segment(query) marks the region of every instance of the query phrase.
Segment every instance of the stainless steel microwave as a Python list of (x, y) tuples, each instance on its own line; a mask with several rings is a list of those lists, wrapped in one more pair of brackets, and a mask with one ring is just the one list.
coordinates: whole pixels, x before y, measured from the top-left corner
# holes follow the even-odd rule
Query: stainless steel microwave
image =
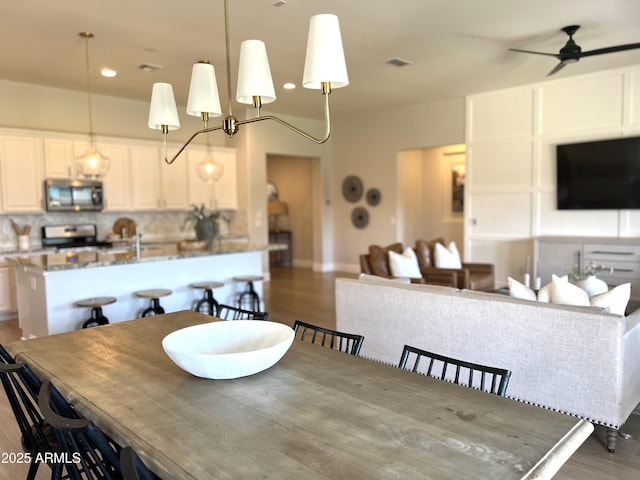
[(44, 195), (47, 211), (101, 211), (103, 208), (103, 184), (99, 181), (71, 179), (46, 179), (44, 183)]

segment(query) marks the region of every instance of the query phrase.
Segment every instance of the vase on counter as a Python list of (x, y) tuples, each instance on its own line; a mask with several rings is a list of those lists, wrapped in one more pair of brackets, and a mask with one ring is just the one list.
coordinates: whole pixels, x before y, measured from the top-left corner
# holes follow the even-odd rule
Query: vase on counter
[(207, 241), (207, 248), (210, 249), (213, 245), (217, 232), (217, 226), (215, 220), (205, 218), (197, 221), (194, 227), (195, 232), (197, 241)]
[(581, 288), (586, 291), (589, 297), (603, 293), (608, 292), (608, 287), (607, 283), (603, 280), (599, 279), (594, 275), (590, 275), (586, 277), (575, 281), (575, 285)]

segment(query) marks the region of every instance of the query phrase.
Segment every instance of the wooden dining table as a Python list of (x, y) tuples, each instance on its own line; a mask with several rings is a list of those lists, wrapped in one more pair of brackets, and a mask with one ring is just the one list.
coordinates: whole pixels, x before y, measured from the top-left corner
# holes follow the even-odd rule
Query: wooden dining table
[(50, 380), (75, 408), (121, 445), (131, 445), (153, 472), (166, 479), (505, 479), (549, 479), (593, 431), (593, 425), (583, 420), (436, 379), (297, 340), (278, 363), (266, 370), (248, 377), (226, 380), (214, 380), (195, 377), (176, 366), (163, 351), (161, 340), (172, 331), (213, 320), (199, 313), (184, 311), (11, 343), (6, 348), (19, 360), (28, 364), (41, 378)]

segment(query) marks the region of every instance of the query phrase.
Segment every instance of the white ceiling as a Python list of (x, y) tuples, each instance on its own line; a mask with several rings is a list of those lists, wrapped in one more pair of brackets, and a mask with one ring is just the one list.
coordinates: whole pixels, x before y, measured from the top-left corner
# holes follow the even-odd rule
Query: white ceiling
[[(341, 115), (412, 105), (544, 80), (557, 61), (550, 57), (510, 52), (509, 47), (556, 53), (568, 39), (559, 29), (576, 23), (582, 26), (573, 39), (586, 50), (640, 41), (640, 0), (291, 0), (279, 7), (274, 6), (276, 0), (230, 0), (233, 91), (235, 83), (239, 42), (254, 37), (266, 42), (278, 100), (269, 106), (269, 111), (308, 117), (323, 116), (319, 92), (300, 88), (288, 93), (281, 88), (285, 81), (301, 82), (309, 17), (319, 13), (336, 13), (340, 21), (351, 86), (332, 92), (332, 112)], [(90, 43), (92, 92), (148, 101), (154, 81), (172, 82), (179, 103), (185, 105), (192, 63), (205, 58), (216, 66), (221, 102), (226, 106), (223, 0), (4, 0), (2, 6), (0, 78), (68, 89), (85, 90), (84, 42), (77, 33), (90, 30), (96, 36)], [(640, 49), (582, 59), (578, 64), (568, 65), (552, 79), (640, 63)], [(96, 72), (105, 65), (120, 72), (115, 79), (102, 78)], [(385, 63), (394, 56), (411, 61), (412, 65), (398, 69)], [(157, 72), (144, 72), (137, 67), (146, 63), (164, 66)]]

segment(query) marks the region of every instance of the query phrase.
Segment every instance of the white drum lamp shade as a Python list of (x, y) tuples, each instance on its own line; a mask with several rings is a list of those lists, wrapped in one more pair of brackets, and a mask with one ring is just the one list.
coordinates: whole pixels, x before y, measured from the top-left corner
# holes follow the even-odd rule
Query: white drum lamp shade
[(200, 117), (203, 113), (207, 113), (211, 117), (217, 117), (222, 115), (217, 85), (214, 66), (206, 63), (198, 63), (193, 65), (187, 105), (187, 114)]
[(253, 104), (253, 97), (259, 96), (263, 104), (270, 103), (276, 100), (276, 96), (269, 65), (265, 44), (259, 40), (245, 40), (241, 44), (236, 99), (239, 103), (248, 104)]
[(175, 130), (179, 128), (180, 124), (178, 115), (172, 85), (167, 83), (154, 83), (152, 93), (149, 116), (148, 123), (148, 127), (152, 129), (161, 130), (165, 127), (169, 130)]
[(310, 23), (303, 79), (303, 87), (313, 89), (322, 89), (322, 82), (330, 82), (332, 88), (340, 88), (349, 85), (338, 17), (331, 14), (322, 14), (311, 17)]

